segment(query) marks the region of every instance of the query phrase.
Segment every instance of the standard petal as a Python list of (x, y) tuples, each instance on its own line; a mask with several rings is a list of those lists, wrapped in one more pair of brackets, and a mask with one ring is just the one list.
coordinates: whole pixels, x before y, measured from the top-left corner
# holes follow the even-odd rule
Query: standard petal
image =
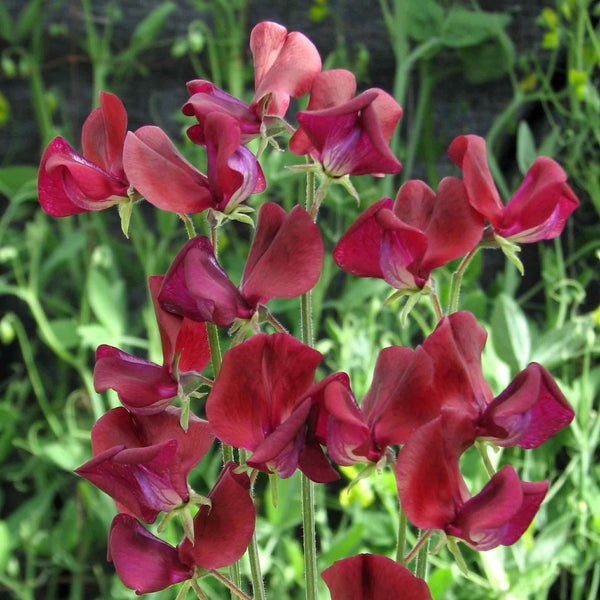
[(215, 569), (232, 564), (243, 555), (253, 535), (255, 524), (255, 507), (249, 493), (250, 481), (245, 473), (235, 474), (236, 464), (230, 461), (224, 467), (217, 481), (208, 496), (212, 503), (212, 507), (202, 506), (194, 519), (194, 534), (195, 540), (193, 546), (187, 537), (178, 547), (179, 558), (185, 563), (198, 565), (206, 569)]
[[(255, 94), (250, 106), (255, 110), (264, 109), (260, 116), (269, 115), (284, 116), (289, 105), (289, 96), (297, 98), (308, 92), (315, 76), (321, 69), (321, 58), (314, 44), (304, 35), (298, 32), (288, 33), (284, 26), (273, 22), (265, 21), (255, 26), (250, 35), (250, 48), (254, 58)], [(260, 104), (267, 97), (266, 105), (260, 108)]]
[(193, 568), (181, 562), (176, 549), (148, 532), (135, 518), (124, 514), (119, 514), (114, 517), (109, 534), (108, 545), (108, 559), (112, 561), (121, 580), (126, 587), (136, 590), (136, 594), (143, 594), (162, 590), (174, 584), (191, 578), (193, 574)]
[(255, 306), (272, 298), (290, 298), (298, 296), (313, 288), (320, 277), (323, 259), (323, 245), (319, 229), (305, 210), (299, 206), (294, 207), (289, 215), (277, 204), (271, 202), (261, 205), (257, 227), (240, 285), (240, 291), (250, 305)]
[(431, 600), (431, 595), (425, 581), (416, 577), (406, 568), (391, 559), (380, 555), (368, 554), (361, 554), (337, 561), (320, 574), (331, 592), (331, 600), (399, 600)]
[(125, 171), (129, 180), (136, 190), (142, 194), (146, 200), (161, 210), (180, 213), (198, 213), (214, 205), (213, 197), (209, 187), (207, 178), (184, 158), (162, 130), (155, 126), (145, 126), (133, 132), (128, 132), (125, 142), (123, 159)]

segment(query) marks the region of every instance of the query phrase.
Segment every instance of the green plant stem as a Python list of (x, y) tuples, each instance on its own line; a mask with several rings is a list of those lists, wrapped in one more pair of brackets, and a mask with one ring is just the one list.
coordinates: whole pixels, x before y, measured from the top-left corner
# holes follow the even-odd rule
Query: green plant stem
[(426, 579), (427, 573), (427, 568), (429, 545), (429, 540), (432, 530), (429, 530), (424, 536), (424, 542), (420, 548), (417, 555), (417, 560), (415, 574), (418, 578)]
[(233, 598), (234, 597), (240, 598), (243, 600), (253, 600), (248, 596), (233, 582), (229, 580), (218, 572), (217, 570), (211, 569), (209, 573), (221, 582), (230, 589)]
[(405, 558), (404, 556), (403, 564), (406, 565), (410, 563), (421, 551), (422, 547), (432, 534), (433, 530), (420, 530), (420, 536), (417, 542), (413, 548)]
[(429, 295), (431, 300), (433, 309), (436, 317), (438, 323), (443, 317), (443, 311), (438, 297), (436, 293), (432, 290)]
[(470, 251), (462, 260), (459, 266), (452, 276), (450, 292), (449, 309), (449, 314), (455, 313), (458, 309), (458, 306), (460, 294), (460, 290), (464, 273), (480, 247), (478, 246)]
[(406, 533), (408, 521), (406, 515), (401, 506), (399, 506), (399, 522), (397, 543), (396, 556), (396, 561), (401, 565), (405, 566), (404, 554), (406, 546)]
[(483, 463), (490, 478), (495, 475), (496, 471), (487, 453), (487, 450), (483, 442), (479, 441), (474, 442), (477, 449), (482, 459)]

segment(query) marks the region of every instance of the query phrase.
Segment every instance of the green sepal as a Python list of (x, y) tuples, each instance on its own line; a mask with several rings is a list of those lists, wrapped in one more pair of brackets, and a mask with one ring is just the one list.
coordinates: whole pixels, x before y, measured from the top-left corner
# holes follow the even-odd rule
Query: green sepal
[(274, 508), (278, 508), (278, 500), (279, 496), (278, 493), (277, 474), (272, 472), (268, 474), (270, 484), (271, 496), (272, 503)]
[(123, 233), (128, 240), (129, 237), (128, 232), (134, 203), (130, 196), (129, 198), (125, 199), (119, 200), (118, 205), (118, 213), (120, 218), (121, 224), (121, 228)]
[(376, 463), (369, 463), (359, 472), (349, 484), (346, 489), (346, 492), (349, 493), (356, 484), (360, 481), (369, 477), (378, 470)]
[(192, 586), (192, 582), (189, 579), (184, 582), (179, 591), (175, 599), (176, 600), (184, 600), (189, 590)]
[(457, 543), (455, 538), (451, 536), (447, 536), (446, 543), (450, 552), (455, 559), (459, 568), (464, 575), (468, 577), (469, 573), (468, 568)]
[(360, 198), (358, 193), (351, 181), (349, 175), (344, 175), (343, 177), (335, 178), (333, 179), (333, 183), (339, 184), (343, 187), (349, 192), (351, 196), (355, 198), (357, 202), (357, 206), (360, 206)]
[(189, 426), (190, 406), (190, 401), (189, 397), (185, 396), (185, 397), (181, 399), (181, 406), (180, 425), (186, 434)]
[(406, 326), (408, 316), (425, 292), (422, 290), (410, 290), (408, 296), (408, 297), (401, 311), (400, 316), (400, 320), (402, 327)]
[(494, 237), (498, 244), (501, 249), (510, 262), (515, 266), (522, 276), (524, 275), (524, 267), (520, 259), (518, 258), (517, 253), (521, 251), (521, 249), (519, 245), (499, 236), (494, 232)]

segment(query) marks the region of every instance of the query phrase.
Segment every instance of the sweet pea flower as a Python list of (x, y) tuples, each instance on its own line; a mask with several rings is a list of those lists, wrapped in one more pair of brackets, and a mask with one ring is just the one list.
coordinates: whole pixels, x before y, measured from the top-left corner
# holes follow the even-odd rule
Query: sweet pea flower
[(208, 398), (206, 406), (207, 417), (216, 435), (223, 443), (246, 449), (254, 453), (247, 461), (248, 465), (267, 472), (273, 471), (283, 478), (288, 478), (298, 467), (313, 481), (326, 482), (339, 477), (328, 463), (309, 426), (314, 420), (318, 407), (313, 395), (319, 393), (320, 387), (312, 386), (316, 369), (322, 358), (321, 354), (287, 334), (277, 333), (271, 335), (257, 334), (224, 353), (222, 365)]
[(321, 575), (329, 589), (332, 600), (399, 600), (431, 600), (431, 595), (425, 581), (413, 575), (407, 568), (384, 556), (372, 554), (362, 554), (336, 561), (333, 565), (323, 571)]
[(496, 235), (514, 242), (528, 243), (557, 237), (563, 230), (567, 217), (579, 204), (577, 197), (566, 183), (566, 174), (557, 162), (547, 157), (538, 157), (528, 171), (523, 182), (515, 194), (504, 207), (487, 163), (485, 138), (474, 135), (463, 135), (454, 139), (448, 150), (449, 157), (462, 169), (463, 177), (471, 205), (489, 221)]
[(210, 352), (205, 324), (172, 314), (162, 309), (157, 300), (158, 294), (163, 281), (163, 276), (151, 276), (148, 281), (159, 328), (163, 353), (163, 365), (160, 366), (153, 362), (138, 358), (112, 346), (106, 345), (99, 346), (96, 352), (96, 362), (94, 370), (94, 383), (97, 393), (110, 388), (116, 390), (122, 404), (131, 411), (139, 415), (159, 414), (178, 395), (180, 390), (184, 394), (188, 392), (188, 388), (195, 389), (198, 376), (206, 366), (210, 358)]
[(253, 193), (262, 192), (265, 188), (264, 175), (254, 155), (241, 145), (241, 133), (237, 121), (228, 115), (220, 113), (209, 114), (204, 124), (202, 143), (207, 149), (208, 176), (201, 173), (186, 160), (160, 128), (153, 126), (146, 126), (127, 134), (124, 149), (124, 164), (127, 175), (134, 188), (152, 204), (163, 210), (181, 213), (196, 213), (211, 208), (223, 212), (231, 212)]
[(215, 258), (210, 240), (202, 235), (187, 242), (175, 258), (166, 274), (159, 296), (159, 301), (165, 310), (199, 321), (209, 321), (224, 327), (229, 325), (236, 319), (250, 319), (260, 304), (264, 304), (271, 298), (289, 298), (299, 296), (315, 286), (320, 276), (323, 257), (323, 246), (319, 230), (303, 207), (297, 206), (288, 214), (277, 204), (268, 201), (260, 207), (256, 231), (239, 286), (236, 288)]
[(121, 406), (110, 410), (98, 420), (92, 429), (92, 459), (74, 471), (111, 496), (119, 509), (148, 523), (154, 522), (159, 512), (168, 512), (187, 502), (191, 495), (186, 481), (188, 473), (204, 456), (212, 443), (214, 436), (208, 423), (191, 414), (187, 432), (180, 427), (181, 410), (171, 406), (159, 414), (148, 416), (134, 415)]
[(487, 550), (502, 545), (510, 545), (517, 541), (530, 524), (546, 494), (549, 486), (549, 481), (533, 482), (524, 482), (519, 479), (512, 466), (506, 465), (496, 473), (478, 494), (471, 497), (459, 469), (459, 457), (469, 445), (473, 435), (473, 425), (469, 418), (453, 408), (444, 408), (440, 416), (426, 424), (413, 433), (398, 455), (395, 471), (398, 490), (402, 507), (412, 524), (423, 529), (441, 529), (451, 536), (459, 538), (476, 550)]
[(254, 532), (255, 508), (249, 493), (250, 482), (247, 474), (235, 472), (236, 465), (230, 461), (224, 467), (208, 496), (212, 506), (202, 506), (194, 519), (194, 544), (187, 537), (175, 548), (150, 533), (132, 516), (120, 513), (113, 520), (109, 535), (108, 559), (114, 563), (116, 571), (124, 585), (140, 594), (158, 591), (194, 577), (196, 567), (209, 570), (224, 567), (237, 561), (244, 553)]
[(100, 91), (100, 106), (89, 115), (83, 125), (81, 139), (83, 155), (76, 152), (63, 137), (56, 137), (49, 144), (45, 150), (41, 160), (38, 176), (38, 193), (41, 206), (49, 215), (59, 217), (74, 215), (79, 213), (107, 208), (128, 197), (129, 182), (123, 168), (123, 148), (127, 125), (127, 115), (122, 103), (115, 95)]
[(299, 129), (290, 141), (290, 150), (297, 154), (313, 154), (321, 163), (325, 176), (336, 179), (351, 175), (398, 173), (402, 166), (389, 150), (389, 143), (403, 110), (390, 95), (378, 88), (372, 88), (355, 97), (356, 86), (354, 75), (348, 71), (336, 69), (319, 73), (315, 78), (311, 91), (311, 98), (307, 110), (297, 112)]
[(423, 181), (410, 180), (401, 187), (394, 202), (389, 198), (384, 198), (364, 211), (340, 239), (334, 250), (334, 259), (340, 268), (357, 276), (381, 278), (397, 289), (422, 289), (427, 285), (432, 270), (466, 254), (478, 244), (483, 232), (483, 218), (470, 206), (464, 185), (458, 178), (448, 177), (441, 180), (436, 194)]

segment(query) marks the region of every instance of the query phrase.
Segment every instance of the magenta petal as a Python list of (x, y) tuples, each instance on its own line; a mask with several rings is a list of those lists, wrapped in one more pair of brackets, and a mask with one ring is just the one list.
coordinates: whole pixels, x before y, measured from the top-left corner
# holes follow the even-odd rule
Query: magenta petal
[(163, 410), (177, 394), (178, 386), (167, 370), (153, 363), (128, 354), (114, 347), (106, 345), (100, 345), (96, 352), (96, 362), (94, 370), (94, 385), (97, 393), (110, 388), (117, 392), (122, 403), (133, 412), (140, 414), (154, 414)]
[(566, 175), (563, 169), (552, 159), (545, 157), (538, 157), (529, 170), (521, 186), (505, 207), (501, 218), (495, 226), (496, 233), (501, 236), (517, 242), (534, 242), (545, 239), (552, 239), (561, 234), (567, 218), (574, 209), (578, 207), (579, 201), (571, 189), (566, 183)]
[(194, 570), (180, 561), (176, 549), (148, 532), (138, 521), (129, 515), (119, 514), (114, 517), (111, 526), (108, 542), (108, 559), (112, 561), (121, 580), (126, 587), (136, 590), (137, 595), (158, 591), (180, 582), (191, 578)]
[(238, 465), (229, 461), (223, 468), (219, 477), (208, 496), (212, 503), (212, 507), (202, 506), (194, 519), (194, 531), (195, 541), (193, 546), (187, 537), (178, 547), (179, 558), (186, 563), (198, 565), (206, 569), (215, 569), (232, 564), (243, 555), (253, 535), (255, 524), (255, 507), (249, 493), (250, 483), (248, 476), (244, 473), (234, 473)]
[[(508, 545), (514, 543), (531, 523), (548, 489), (548, 482), (540, 482), (529, 484), (520, 481), (512, 466), (506, 465), (493, 476), (480, 493), (468, 500), (458, 512), (456, 518), (446, 529), (447, 533), (464, 539), (470, 546), (479, 550), (487, 550), (502, 544)], [(528, 493), (526, 501), (524, 492)]]
[(268, 98), (263, 114), (284, 116), (289, 105), (289, 97), (301, 97), (308, 91), (315, 76), (321, 69), (320, 55), (312, 42), (300, 32), (288, 33), (285, 27), (274, 22), (264, 21), (255, 26), (250, 35), (250, 47), (254, 60), (255, 85), (256, 91), (250, 108), (258, 107), (263, 99)]
[(323, 245), (319, 229), (305, 210), (299, 206), (294, 207), (289, 215), (277, 204), (269, 202), (261, 206), (256, 230), (240, 285), (240, 291), (248, 303), (253, 306), (266, 301), (271, 298), (289, 298), (299, 296), (314, 287), (320, 277), (323, 259)]
[(136, 190), (142, 194), (146, 200), (158, 208), (169, 212), (188, 213), (200, 212), (213, 205), (213, 200), (206, 176), (196, 169), (184, 158), (162, 130), (155, 126), (144, 126), (134, 132), (128, 132), (124, 147), (124, 167), (129, 180)]
[(308, 478), (317, 483), (327, 483), (337, 480), (340, 476), (330, 463), (320, 445), (316, 440), (306, 443), (298, 460), (298, 467)]
[(392, 209), (393, 202), (391, 198), (384, 198), (366, 209), (342, 236), (335, 248), (333, 254), (334, 261), (342, 269), (356, 276), (384, 278), (380, 262), (383, 243), (384, 229), (376, 218), (377, 213), (383, 209)]
[(486, 438), (501, 446), (518, 445), (523, 448), (534, 448), (538, 446), (570, 423), (574, 416), (574, 411), (547, 370), (537, 363), (531, 363), (526, 369), (517, 375), (506, 389), (488, 406), (479, 422), (478, 435)]
[(123, 147), (127, 130), (127, 114), (123, 105), (119, 98), (112, 94), (100, 91), (100, 106), (91, 113), (83, 124), (81, 138), (83, 154), (86, 159), (98, 165), (103, 169), (116, 177), (124, 179), (123, 162)]
[(321, 575), (329, 589), (332, 600), (431, 600), (431, 595), (425, 581), (416, 577), (406, 568), (391, 559), (380, 555), (368, 554), (362, 554), (336, 561), (332, 566), (323, 571)]
[(68, 216), (88, 211), (105, 209), (117, 203), (120, 198), (127, 197), (128, 182), (112, 175), (74, 151), (64, 138), (56, 137), (48, 145), (42, 157), (38, 174), (38, 193), (41, 206), (49, 215), (59, 217)]
[(208, 398), (206, 406), (207, 417), (217, 437), (224, 443), (254, 451), (268, 435), (290, 416), (297, 403), (313, 382), (315, 370), (323, 357), (320, 353), (304, 345), (290, 335), (277, 333), (272, 335), (258, 334), (225, 352), (222, 365)]
[(495, 228), (498, 223), (504, 207), (495, 185), (488, 164), (485, 138), (474, 135), (463, 135), (454, 139), (448, 149), (448, 157), (462, 169), (463, 178), (470, 204), (480, 213), (487, 218)]
[(165, 276), (158, 297), (159, 302), (163, 309), (196, 321), (209, 321), (224, 327), (230, 325), (235, 318), (249, 318), (253, 312), (216, 260), (210, 240), (203, 236), (197, 236), (187, 242), (174, 259)]

